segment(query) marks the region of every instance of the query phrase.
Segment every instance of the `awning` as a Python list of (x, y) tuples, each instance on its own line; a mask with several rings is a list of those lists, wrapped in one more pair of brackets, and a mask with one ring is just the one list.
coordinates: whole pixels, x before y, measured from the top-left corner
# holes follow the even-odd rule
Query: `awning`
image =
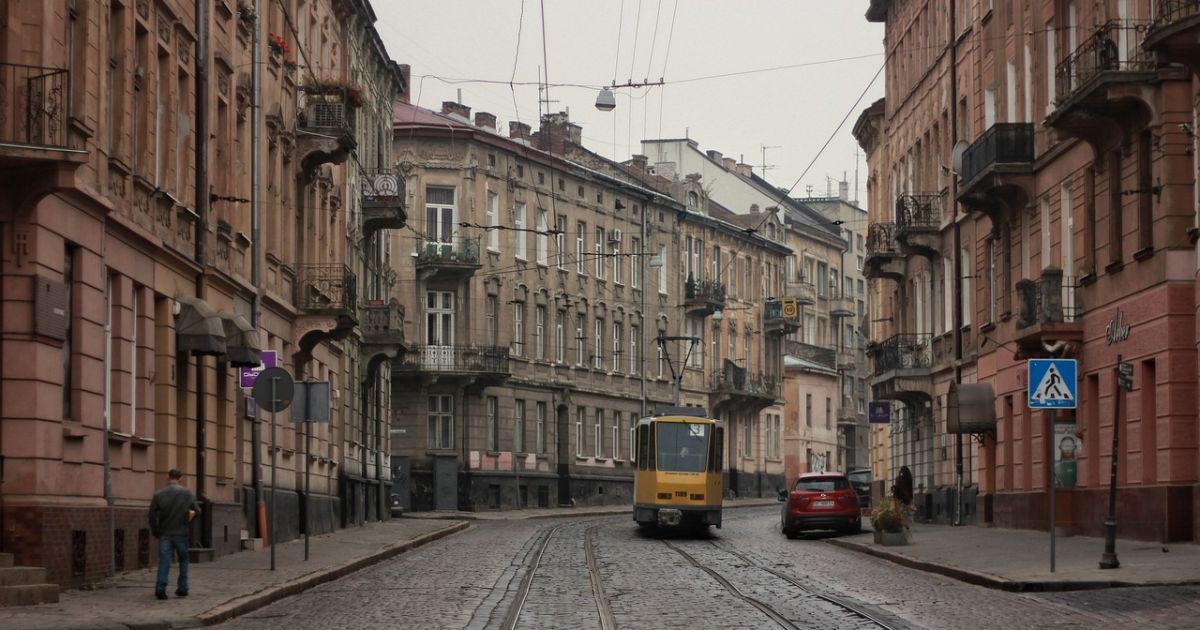
[(220, 317), (205, 301), (194, 297), (181, 296), (176, 298), (180, 308), (176, 321), (177, 350), (189, 352), (193, 355), (205, 355), (214, 356), (226, 354), (226, 339), (225, 328)]
[(992, 386), (988, 383), (957, 384), (951, 381), (947, 398), (947, 433), (981, 433), (994, 432), (996, 428), (995, 397)]
[(224, 329), (226, 348), (224, 358), (232, 367), (257, 367), (261, 361), (261, 349), (258, 332), (242, 315), (233, 313), (221, 313), (220, 316)]

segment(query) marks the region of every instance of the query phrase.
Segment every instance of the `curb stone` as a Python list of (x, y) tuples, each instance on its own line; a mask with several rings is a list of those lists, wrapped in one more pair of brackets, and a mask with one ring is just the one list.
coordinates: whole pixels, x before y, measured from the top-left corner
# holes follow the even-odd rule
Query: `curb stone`
[[(460, 522), (405, 542), (386, 547), (378, 552), (358, 559), (350, 563), (321, 570), (281, 584), (265, 588), (257, 592), (231, 600), (195, 617), (193, 622), (202, 625), (213, 625), (253, 611), (284, 598), (294, 595), (324, 583), (332, 581), (408, 551), (458, 532), (469, 527), (470, 523)], [(168, 628), (188, 627), (172, 625)]]
[(1117, 580), (1011, 580), (939, 563), (917, 559), (900, 554), (879, 549), (869, 544), (827, 538), (824, 542), (834, 546), (877, 557), (910, 568), (938, 574), (971, 584), (993, 589), (1011, 592), (1057, 592), (1139, 587), (1164, 586), (1184, 586), (1200, 584), (1200, 580), (1158, 581), (1143, 583), (1136, 583)]

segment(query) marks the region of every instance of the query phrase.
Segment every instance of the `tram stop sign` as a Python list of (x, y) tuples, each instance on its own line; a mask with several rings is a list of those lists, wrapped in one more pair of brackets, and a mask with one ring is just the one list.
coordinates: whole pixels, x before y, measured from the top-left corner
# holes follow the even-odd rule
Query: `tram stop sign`
[(264, 370), (257, 375), (252, 392), (252, 396), (259, 407), (267, 411), (274, 412), (286, 409), (293, 400), (295, 385), (293, 378), (283, 367), (272, 367)]

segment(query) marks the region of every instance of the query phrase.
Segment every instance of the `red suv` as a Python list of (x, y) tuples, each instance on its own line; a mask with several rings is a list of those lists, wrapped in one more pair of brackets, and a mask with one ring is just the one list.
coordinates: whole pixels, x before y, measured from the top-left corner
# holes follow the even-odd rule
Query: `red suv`
[(789, 538), (796, 538), (801, 531), (828, 529), (851, 533), (861, 533), (862, 527), (858, 496), (847, 477), (840, 473), (808, 473), (800, 476), (786, 499), (781, 516), (782, 532)]

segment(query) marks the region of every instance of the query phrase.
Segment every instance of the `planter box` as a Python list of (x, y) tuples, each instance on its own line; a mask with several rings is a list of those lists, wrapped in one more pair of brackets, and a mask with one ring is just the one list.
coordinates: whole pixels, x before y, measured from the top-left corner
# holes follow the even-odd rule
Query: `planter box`
[(909, 545), (911, 536), (909, 530), (896, 533), (882, 532), (879, 533), (879, 542), (884, 546), (900, 546)]

